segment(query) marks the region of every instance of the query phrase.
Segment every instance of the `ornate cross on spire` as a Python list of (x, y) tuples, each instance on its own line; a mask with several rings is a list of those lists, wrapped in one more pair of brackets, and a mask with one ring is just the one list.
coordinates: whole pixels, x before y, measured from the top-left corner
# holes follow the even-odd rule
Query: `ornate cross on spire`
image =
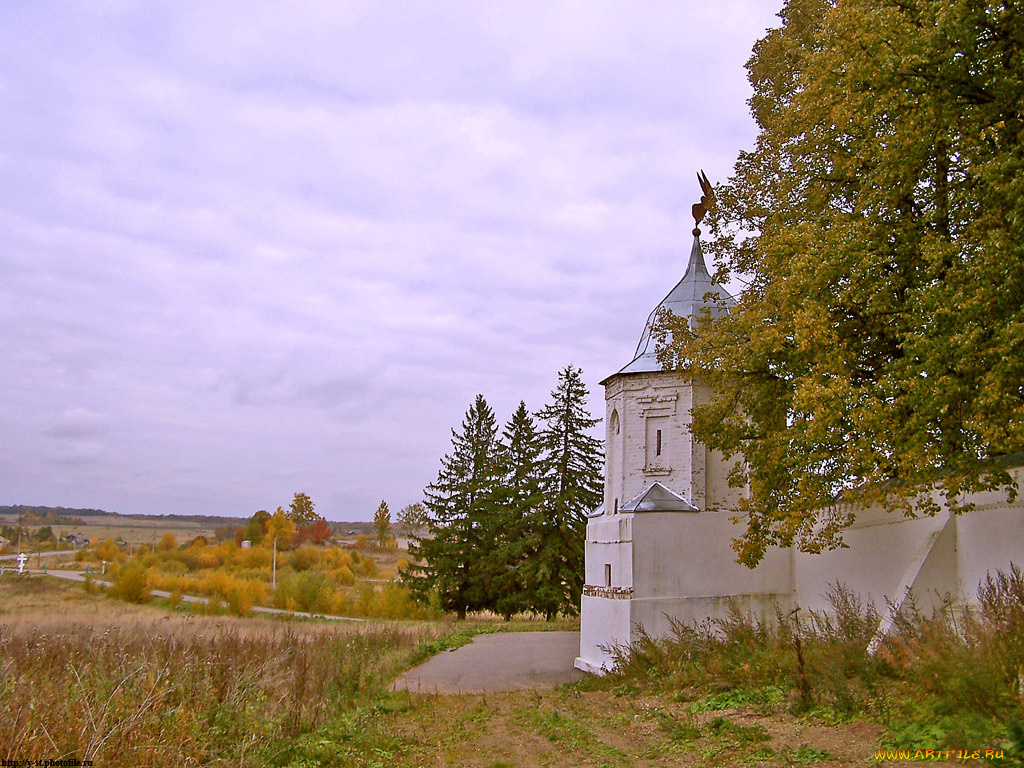
[(695, 226), (693, 232), (694, 236), (700, 236), (699, 224), (706, 214), (708, 207), (714, 199), (714, 191), (712, 186), (707, 177), (702, 170), (697, 173), (698, 181), (704, 194), (700, 197), (700, 202), (693, 204), (692, 208), (692, 212), (695, 222)]

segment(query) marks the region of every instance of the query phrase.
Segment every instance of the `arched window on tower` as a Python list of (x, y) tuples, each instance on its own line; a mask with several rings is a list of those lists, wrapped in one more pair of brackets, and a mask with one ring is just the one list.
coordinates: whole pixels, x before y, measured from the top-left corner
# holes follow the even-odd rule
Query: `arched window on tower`
[[(618, 511), (618, 499), (621, 493), (622, 481), (622, 441), (620, 417), (617, 410), (613, 408), (608, 420), (607, 453), (607, 479), (606, 490), (614, 501), (611, 513), (615, 515)], [(606, 505), (608, 504), (606, 495)]]

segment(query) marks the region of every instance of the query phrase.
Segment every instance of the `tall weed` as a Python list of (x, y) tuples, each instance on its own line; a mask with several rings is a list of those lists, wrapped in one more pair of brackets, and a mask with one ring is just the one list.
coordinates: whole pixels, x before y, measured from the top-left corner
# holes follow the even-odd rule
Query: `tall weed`
[(809, 712), (831, 719), (871, 716), (890, 726), (899, 745), (929, 742), (931, 748), (994, 745), (1009, 737), (1006, 724), (1024, 720), (1024, 574), (1014, 565), (1009, 572), (989, 576), (979, 589), (977, 606), (970, 608), (948, 604), (926, 617), (911, 602), (899, 613), (893, 630), (871, 655), (866, 649), (880, 626), (880, 612), (837, 583), (828, 590), (828, 611), (778, 613), (773, 620), (764, 620), (733, 608), (725, 618), (694, 625), (672, 624), (670, 636), (657, 640), (642, 633), (631, 646), (612, 649), (616, 663), (612, 684), (677, 690), (683, 699), (706, 698), (695, 706), (712, 708), (723, 701), (760, 701), (760, 707), (783, 706), (782, 698), (765, 692), (786, 691), (790, 711)]
[[(226, 624), (224, 619), (191, 619), (155, 627), (141, 623), (113, 626), (101, 632), (80, 624), (25, 632), (0, 625), (0, 757), (7, 760), (43, 756), (57, 760), (92, 760), (97, 764), (163, 766), (224, 764), (275, 765), (300, 733), (328, 732), (339, 717), (368, 705), (431, 630), (420, 627), (374, 626), (348, 630)], [(375, 727), (364, 721), (363, 731)]]

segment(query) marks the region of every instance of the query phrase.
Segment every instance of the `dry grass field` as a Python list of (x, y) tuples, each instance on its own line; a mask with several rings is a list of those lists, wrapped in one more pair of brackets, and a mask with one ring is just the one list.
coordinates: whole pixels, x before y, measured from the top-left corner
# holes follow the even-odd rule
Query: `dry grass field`
[(445, 632), (444, 625), (379, 623), (372, 625), (341, 625), (299, 621), (200, 616), (122, 603), (42, 576), (8, 577), (0, 583), (0, 759), (89, 760), (98, 765), (180, 766), (185, 765), (300, 765), (308, 737), (324, 738), (324, 729), (348, 728), (344, 749), (357, 755), (368, 754), (387, 736), (359, 725), (364, 712), (422, 644)]
[[(776, 768), (819, 763), (831, 766), (897, 765), (906, 762), (875, 758), (876, 748), (893, 745), (894, 731), (876, 718), (840, 712), (822, 687), (822, 706), (800, 715), (787, 704), (784, 671), (771, 671), (786, 651), (749, 635), (676, 658), (677, 646), (647, 647), (616, 676), (549, 690), (450, 696), (389, 691), (390, 684), (401, 671), (431, 655), (467, 641), (474, 632), (507, 627), (501, 622), (373, 622), (339, 625), (307, 621), (201, 616), (154, 605), (131, 605), (41, 576), (15, 577), (0, 578), (0, 759), (92, 759), (96, 765), (191, 766), (348, 766), (408, 768), (419, 766), (486, 768), (577, 766), (644, 768), (658, 766), (769, 766)], [(909, 689), (893, 679), (885, 693), (893, 714), (924, 706), (891, 698)], [(704, 685), (696, 685), (700, 654), (704, 652)], [(981, 761), (970, 764), (1019, 765), (1019, 760)], [(511, 628), (538, 628), (536, 623), (516, 622)], [(932, 758), (930, 763), (951, 764), (956, 760)], [(936, 740), (926, 730), (917, 738)], [(815, 684), (837, 686), (823, 678)], [(731, 672), (720, 665), (736, 662)]]

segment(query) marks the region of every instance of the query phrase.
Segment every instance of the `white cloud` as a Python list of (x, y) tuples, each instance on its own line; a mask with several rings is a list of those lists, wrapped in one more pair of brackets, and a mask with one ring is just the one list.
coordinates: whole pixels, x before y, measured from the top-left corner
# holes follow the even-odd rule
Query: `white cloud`
[(566, 362), (583, 365), (597, 415), (603, 411), (597, 381), (626, 362), (648, 312), (685, 266), (697, 167), (720, 179), (751, 132), (742, 62), (771, 14), (758, 2), (727, 3), (341, 3), (95, 4), (59, 6), (64, 24), (49, 23), (56, 9), (44, 3), (0, 7), (0, 93), (9, 106), (0, 115), (0, 231), (0, 356), (13, 373), (0, 384), (0, 430), (14, 448), (0, 452), (0, 476), (11, 479), (7, 491), (26, 503), (78, 504), (130, 511), (244, 514), (283, 503), (303, 488), (334, 518), (368, 517), (382, 496), (399, 506), (415, 499), (449, 446), (449, 433), (477, 391), (486, 395), (503, 421), (521, 398), (540, 408)]

